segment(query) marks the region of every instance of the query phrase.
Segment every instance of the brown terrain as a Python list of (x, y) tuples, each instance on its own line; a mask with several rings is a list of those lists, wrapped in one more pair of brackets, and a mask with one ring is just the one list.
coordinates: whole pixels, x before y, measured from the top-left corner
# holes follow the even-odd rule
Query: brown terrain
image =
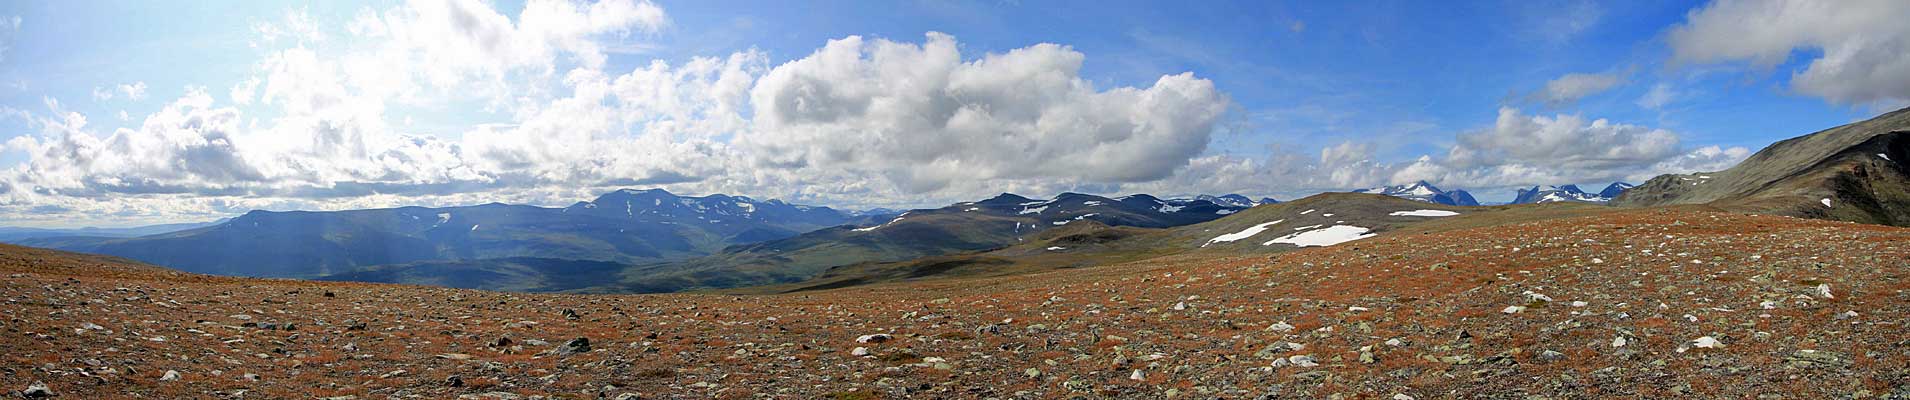
[(4, 324), (0, 331), (0, 378), (8, 395), (65, 398), (608, 398), (1336, 398), (1369, 399), (1500, 398), (1910, 398), (1910, 280), (1910, 229), (1687, 209), (1646, 209), (1429, 232), (1402, 230), (1359, 241), (1274, 255), (1186, 255), (1020, 276), (910, 282), (781, 295), (573, 295), (523, 294), (404, 286), (209, 277), (180, 273), (119, 260), (10, 246), (0, 247)]

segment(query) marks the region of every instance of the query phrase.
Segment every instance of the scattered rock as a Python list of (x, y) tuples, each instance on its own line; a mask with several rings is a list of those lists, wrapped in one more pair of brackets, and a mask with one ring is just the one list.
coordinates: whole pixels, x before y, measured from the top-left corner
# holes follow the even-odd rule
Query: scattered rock
[(22, 391), (21, 395), (28, 398), (36, 398), (51, 397), (57, 395), (43, 382), (35, 381)]
[(561, 356), (567, 356), (591, 351), (590, 343), (588, 339), (583, 337), (579, 337), (570, 340), (550, 350), (550, 354)]

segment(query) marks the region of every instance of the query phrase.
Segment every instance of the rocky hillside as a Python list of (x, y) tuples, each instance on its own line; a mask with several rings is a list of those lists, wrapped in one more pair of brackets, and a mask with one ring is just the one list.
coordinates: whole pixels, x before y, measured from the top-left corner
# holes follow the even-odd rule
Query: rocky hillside
[(1615, 206), (1642, 206), (1677, 204), (1707, 204), (1733, 210), (1903, 226), (1910, 225), (1910, 169), (1903, 162), (1910, 159), (1910, 108), (1881, 115), (1875, 118), (1779, 142), (1761, 150), (1733, 168), (1718, 172), (1660, 176), (1629, 190), (1612, 202)]
[(0, 246), (1, 298), (4, 390), (27, 396), (197, 398), (804, 398), (1496, 398), (1514, 394), (1521, 398), (1904, 398), (1910, 391), (1910, 349), (1900, 333), (1910, 314), (1910, 229), (1700, 211), (1632, 210), (1598, 215), (1457, 229), (1434, 235), (1395, 231), (1347, 245), (1316, 247), (1270, 256), (1190, 255), (1016, 277), (918, 282), (769, 296), (694, 295), (541, 295), (402, 286), (212, 277), (172, 272), (110, 259)]

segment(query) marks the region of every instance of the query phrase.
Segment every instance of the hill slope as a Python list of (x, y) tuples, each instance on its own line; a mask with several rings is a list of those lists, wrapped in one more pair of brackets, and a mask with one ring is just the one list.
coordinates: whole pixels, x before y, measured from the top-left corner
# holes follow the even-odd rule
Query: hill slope
[(1374, 194), (1326, 193), (1286, 203), (1263, 205), (1205, 223), (1162, 229), (1107, 226), (1103, 224), (1073, 224), (1026, 237), (1022, 242), (1003, 248), (890, 262), (866, 262), (832, 267), (811, 279), (788, 284), (744, 288), (730, 291), (740, 293), (775, 293), (839, 288), (889, 282), (1014, 275), (1053, 270), (1102, 266), (1179, 255), (1233, 255), (1282, 253), (1307, 247), (1328, 246), (1343, 243), (1357, 247), (1359, 240), (1400, 231), (1422, 234), (1499, 224), (1586, 215), (1611, 211), (1608, 207), (1577, 204), (1554, 204), (1527, 206), (1457, 207)]
[(1234, 214), (1243, 208), (1219, 205), (1205, 200), (1163, 200), (1145, 194), (1111, 198), (1066, 192), (1050, 200), (1035, 200), (1007, 193), (986, 200), (960, 203), (938, 209), (909, 211), (887, 222), (860, 228), (840, 227), (820, 230), (785, 239), (732, 247), (713, 255), (676, 262), (639, 265), (625, 272), (621, 282), (587, 290), (595, 292), (664, 292), (691, 289), (725, 288), (794, 282), (809, 279), (833, 267), (872, 263), (898, 262), (927, 257), (998, 249), (1023, 243), (1042, 232), (1082, 224), (1146, 228), (1162, 228), (1204, 222)]
[(1732, 168), (1719, 172), (1660, 176), (1625, 192), (1612, 203), (1623, 206), (1646, 206), (1676, 204), (1708, 204), (1732, 210), (1893, 225), (1910, 225), (1910, 169), (1902, 162), (1910, 160), (1910, 107), (1862, 121), (1779, 142), (1758, 152)]

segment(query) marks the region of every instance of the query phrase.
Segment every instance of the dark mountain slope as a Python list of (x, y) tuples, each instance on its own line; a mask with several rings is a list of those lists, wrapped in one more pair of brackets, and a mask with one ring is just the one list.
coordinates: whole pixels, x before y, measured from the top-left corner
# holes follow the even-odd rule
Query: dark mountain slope
[(1903, 109), (1862, 121), (1779, 142), (1760, 151), (1733, 168), (1718, 172), (1660, 176), (1625, 192), (1612, 203), (1623, 206), (1649, 206), (1673, 204), (1708, 204), (1729, 210), (1894, 225), (1910, 225), (1910, 190), (1906, 190), (1906, 168), (1902, 162), (1910, 157), (1910, 109)]

